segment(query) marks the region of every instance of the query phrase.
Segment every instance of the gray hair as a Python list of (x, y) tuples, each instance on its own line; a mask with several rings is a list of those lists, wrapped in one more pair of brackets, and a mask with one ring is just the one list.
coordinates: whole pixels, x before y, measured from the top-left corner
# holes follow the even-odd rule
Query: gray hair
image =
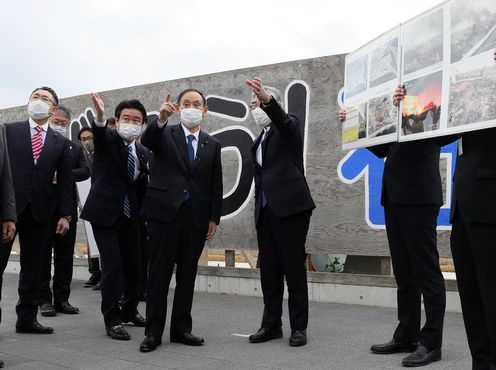
[[(265, 90), (267, 90), (281, 107), (284, 108), (283, 100), (281, 91), (274, 87), (264, 85)], [(254, 95), (253, 91), (252, 93), (252, 97)]]
[(268, 86), (264, 86), (264, 87), (273, 97), (280, 106), (284, 108), (283, 100), (281, 91), (274, 87)]
[(72, 119), (72, 115), (71, 110), (67, 107), (63, 105), (59, 104), (57, 108), (58, 108), (58, 111), (67, 117), (69, 121)]

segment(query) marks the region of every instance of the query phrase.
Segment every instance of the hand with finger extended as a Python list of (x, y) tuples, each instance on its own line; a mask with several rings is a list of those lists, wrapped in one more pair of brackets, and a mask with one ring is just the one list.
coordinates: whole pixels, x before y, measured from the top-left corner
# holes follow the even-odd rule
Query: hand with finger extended
[(258, 77), (254, 77), (254, 78), (250, 80), (250, 79), (245, 80), (245, 83), (252, 88), (253, 93), (258, 97), (258, 99), (266, 105), (269, 104), (272, 98), (271, 94), (265, 89), (260, 78)]
[(170, 101), (170, 94), (167, 94), (166, 98), (163, 104), (161, 105), (158, 120), (161, 123), (165, 123), (172, 114), (178, 111), (179, 107), (176, 103)]
[(105, 118), (105, 107), (103, 101), (99, 96), (98, 93), (93, 92), (91, 93), (92, 97), (92, 101), (96, 112), (96, 121), (101, 123), (104, 122)]

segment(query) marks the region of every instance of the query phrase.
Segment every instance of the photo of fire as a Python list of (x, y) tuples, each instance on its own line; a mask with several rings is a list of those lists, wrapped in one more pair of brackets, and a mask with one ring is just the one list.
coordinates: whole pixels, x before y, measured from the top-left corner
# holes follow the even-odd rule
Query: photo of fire
[(439, 123), (441, 110), (442, 90), (442, 71), (440, 71), (405, 83), (406, 94), (402, 107), (402, 134), (407, 135), (439, 129)]

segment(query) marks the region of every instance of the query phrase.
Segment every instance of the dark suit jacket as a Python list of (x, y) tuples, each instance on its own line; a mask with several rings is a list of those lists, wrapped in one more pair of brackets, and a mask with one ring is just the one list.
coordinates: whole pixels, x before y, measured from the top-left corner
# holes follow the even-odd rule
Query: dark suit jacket
[(137, 228), (140, 209), (137, 198), (138, 188), (147, 186), (148, 172), (147, 150), (136, 141), (136, 148), (140, 169), (140, 174), (134, 182), (129, 179), (127, 168), (128, 151), (123, 139), (119, 135), (116, 130), (106, 127), (98, 127), (92, 122), (95, 149), (91, 179), (92, 185), (83, 209), (81, 218), (99, 226), (106, 227), (112, 226), (123, 211), (125, 194), (128, 195), (131, 207), (131, 221)]
[(7, 221), (17, 221), (17, 215), (15, 201), (15, 197), (10, 166), (9, 157), (4, 125), (0, 125), (0, 223)]
[[(48, 128), (40, 157), (35, 166), (32, 152), (30, 127), (28, 121), (5, 124), (15, 194), (18, 216), (24, 212), (29, 203), (33, 216), (38, 222), (49, 222), (58, 201), (61, 215), (66, 216), (70, 215), (72, 201), (71, 197), (73, 183), (69, 160), (68, 139)], [(58, 187), (53, 182), (54, 176), (57, 171)]]
[(197, 153), (193, 167), (189, 168), (187, 144), (183, 128), (179, 125), (158, 127), (156, 118), (146, 129), (141, 140), (142, 144), (148, 147), (154, 153), (154, 160), (144, 205), (146, 214), (148, 218), (164, 222), (172, 221), (184, 200), (185, 193), (189, 192), (194, 224), (199, 231), (207, 231), (209, 221), (220, 222), (223, 191), (221, 157), (221, 147), (219, 142), (211, 136), (200, 130)]
[(303, 141), (297, 116), (285, 112), (273, 98), (268, 106), (262, 107), (272, 121), (272, 125), (262, 144), (262, 167), (256, 162), (256, 152), (263, 135), (263, 131), (251, 147), (252, 161), (255, 168), (255, 223), (258, 219), (262, 204), (261, 190), (263, 190), (269, 206), (274, 215), (278, 217), (287, 217), (305, 211), (312, 210), (316, 207), (311, 195), (304, 175), (303, 156)]
[(79, 198), (78, 197), (76, 182), (84, 181), (90, 177), (90, 167), (85, 154), (84, 149), (81, 144), (69, 140), (69, 151), (70, 163), (72, 171), (73, 178), (72, 201), (72, 209), (70, 214), (73, 219), (77, 220), (78, 212), (77, 206)]
[(496, 141), (496, 128), (487, 129), (464, 133), (462, 136), (462, 155), (458, 155), (454, 178), (454, 186), (451, 211), (452, 218), (456, 209), (462, 214), (464, 220), (477, 223), (496, 224), (496, 157), (494, 154), (494, 148)]
[(387, 157), (385, 164), (382, 183), (381, 205), (385, 205), (387, 200), (395, 204), (412, 205), (443, 205), (442, 185), (439, 168), (440, 148), (459, 138), (456, 136), (442, 137), (406, 142), (398, 142), (370, 147), (368, 149), (381, 158)]

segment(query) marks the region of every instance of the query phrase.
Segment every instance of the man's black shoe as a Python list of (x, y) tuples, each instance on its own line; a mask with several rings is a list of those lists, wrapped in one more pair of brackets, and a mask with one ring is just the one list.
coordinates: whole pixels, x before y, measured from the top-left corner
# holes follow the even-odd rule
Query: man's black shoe
[(55, 303), (55, 308), (56, 312), (58, 312), (66, 314), (78, 314), (79, 312), (79, 308), (72, 305), (66, 301), (66, 302)]
[(4, 367), (4, 363), (1, 359), (0, 361), (0, 368), (3, 368)]
[(377, 354), (384, 354), (405, 353), (412, 352), (416, 350), (418, 346), (418, 342), (400, 342), (393, 339), (386, 343), (372, 345), (370, 349), (372, 353)]
[(46, 327), (40, 324), (39, 322), (35, 321), (26, 323), (22, 323), (18, 321), (17, 320), (16, 327), (16, 333), (21, 333), (42, 334), (52, 334), (54, 331), (52, 327)]
[(182, 343), (186, 345), (193, 346), (200, 346), (204, 345), (204, 339), (193, 335), (191, 333), (173, 334), (171, 333), (170, 337), (170, 341), (174, 343)]
[(293, 330), (291, 334), (289, 341), (290, 346), (302, 346), (307, 344), (307, 339), (306, 330)]
[(41, 315), (45, 317), (51, 317), (56, 316), (56, 311), (54, 307), (49, 303), (43, 303), (45, 304), (41, 304), (39, 308)]
[(157, 346), (161, 345), (163, 343), (162, 342), (161, 338), (153, 336), (146, 336), (145, 338), (140, 345), (140, 351), (143, 352), (150, 352), (155, 350)]
[(88, 281), (85, 282), (83, 286), (86, 287), (92, 287), (96, 285), (100, 280), (100, 276), (96, 275), (91, 275)]
[(123, 323), (132, 323), (136, 326), (141, 327), (145, 327), (146, 325), (146, 319), (142, 317), (139, 313), (137, 313), (130, 317), (123, 317)]
[(429, 364), (435, 361), (439, 361), (441, 358), (441, 349), (436, 349), (429, 352), (427, 348), (421, 345), (414, 352), (402, 360), (402, 365), (405, 367), (415, 367), (424, 366)]
[(101, 282), (99, 282), (93, 286), (92, 289), (93, 291), (94, 289), (96, 291), (101, 290)]
[(283, 333), (282, 328), (274, 329), (265, 328), (261, 327), (256, 333), (250, 335), (249, 338), (249, 342), (252, 343), (259, 343), (266, 342), (273, 339), (278, 339), (283, 337)]
[(129, 340), (131, 337), (129, 333), (124, 329), (122, 325), (116, 325), (106, 329), (106, 331), (107, 335), (113, 339), (120, 340)]

